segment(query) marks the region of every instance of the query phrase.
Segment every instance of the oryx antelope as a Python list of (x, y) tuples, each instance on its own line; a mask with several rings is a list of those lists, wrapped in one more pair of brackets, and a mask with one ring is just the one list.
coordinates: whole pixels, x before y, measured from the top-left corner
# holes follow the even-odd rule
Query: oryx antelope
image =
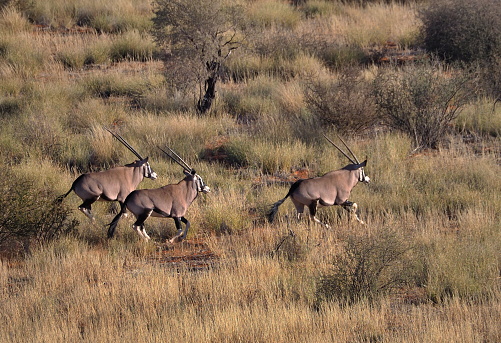
[[(185, 178), (176, 184), (171, 184), (155, 189), (146, 189), (136, 190), (129, 194), (121, 206), (121, 211), (115, 217), (109, 225), (108, 236), (109, 238), (113, 237), (115, 229), (122, 215), (128, 210), (133, 213), (136, 219), (133, 227), (141, 237), (147, 240), (151, 239), (144, 229), (144, 223), (150, 216), (154, 217), (173, 218), (175, 222), (177, 233), (170, 241), (171, 243), (182, 241), (187, 235), (191, 223), (184, 217), (188, 208), (198, 195), (199, 192), (207, 193), (210, 192), (210, 188), (204, 184), (203, 179), (184, 161), (171, 149), (169, 148), (170, 153), (160, 149), (183, 168)], [(181, 222), (185, 223), (185, 228), (183, 231)]]
[(144, 158), (128, 143), (119, 135), (106, 128), (104, 128), (108, 131), (127, 148), (139, 158), (135, 162), (103, 171), (86, 173), (79, 176), (73, 183), (69, 191), (57, 198), (60, 202), (73, 190), (84, 202), (77, 208), (93, 221), (95, 219), (91, 211), (91, 205), (97, 201), (117, 201), (122, 205), (129, 193), (136, 189), (140, 182), (145, 178), (149, 178), (155, 180), (158, 175), (153, 171), (148, 162), (148, 157)]
[(320, 177), (316, 177), (307, 179), (300, 179), (293, 184), (284, 198), (274, 203), (268, 214), (268, 220), (272, 222), (278, 210), (278, 207), (290, 196), (297, 211), (298, 220), (301, 219), (305, 206), (309, 207), (310, 218), (316, 222), (330, 228), (328, 224), (323, 223), (315, 217), (318, 206), (326, 206), (339, 205), (351, 213), (359, 222), (364, 223), (357, 215), (357, 209), (358, 205), (348, 200), (351, 192), (358, 182), (370, 183), (370, 178), (365, 175), (364, 168), (366, 166), (367, 160), (360, 163), (357, 158), (351, 150), (341, 138), (340, 139), (353, 157), (353, 159), (349, 156), (340, 148), (324, 135), (324, 137), (342, 153), (346, 157), (350, 160), (350, 164), (339, 170), (331, 171)]

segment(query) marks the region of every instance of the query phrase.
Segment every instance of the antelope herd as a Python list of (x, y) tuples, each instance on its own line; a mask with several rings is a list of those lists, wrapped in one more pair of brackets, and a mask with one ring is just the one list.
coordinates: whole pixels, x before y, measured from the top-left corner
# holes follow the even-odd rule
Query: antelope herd
[[(122, 137), (117, 133), (105, 127), (112, 135), (135, 155), (139, 159), (124, 166), (112, 168), (104, 171), (81, 174), (73, 183), (69, 191), (57, 198), (61, 201), (73, 191), (81, 198), (83, 203), (77, 208), (92, 220), (91, 205), (97, 201), (118, 201), (120, 205), (120, 211), (108, 225), (108, 238), (113, 237), (116, 228), (120, 219), (129, 211), (133, 214), (136, 220), (132, 226), (143, 239), (150, 240), (143, 223), (150, 217), (173, 218), (178, 232), (170, 241), (172, 243), (179, 242), (186, 238), (190, 225), (185, 215), (190, 205), (197, 197), (199, 193), (209, 193), (210, 189), (204, 182), (201, 176), (168, 146), (167, 150), (157, 147), (171, 159), (182, 167), (185, 177), (176, 184), (169, 184), (155, 189), (136, 189), (141, 181), (145, 178), (156, 179), (157, 175), (152, 169), (148, 161), (148, 157), (144, 158)], [(330, 229), (330, 226), (316, 218), (318, 206), (328, 206), (339, 205), (349, 212), (358, 222), (365, 224), (357, 215), (357, 204), (348, 200), (351, 192), (358, 182), (369, 183), (370, 179), (365, 173), (364, 168), (367, 164), (367, 160), (360, 162), (345, 142), (339, 138), (351, 155), (351, 157), (326, 136), (323, 136), (344, 155), (351, 163), (341, 169), (328, 172), (322, 176), (299, 180), (293, 183), (285, 197), (279, 200), (272, 205), (267, 215), (269, 222), (273, 221), (280, 206), (289, 196), (297, 211), (297, 219), (300, 220), (304, 211), (304, 206), (308, 207), (310, 219)], [(185, 225), (184, 230), (181, 223)]]

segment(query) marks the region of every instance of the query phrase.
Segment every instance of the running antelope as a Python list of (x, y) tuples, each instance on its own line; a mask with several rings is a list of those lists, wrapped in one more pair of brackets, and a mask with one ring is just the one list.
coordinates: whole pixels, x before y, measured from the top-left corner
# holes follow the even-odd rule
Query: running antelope
[(97, 201), (117, 201), (122, 205), (129, 193), (136, 189), (140, 182), (146, 177), (155, 180), (158, 175), (153, 171), (148, 162), (148, 157), (144, 158), (127, 142), (118, 134), (113, 132), (105, 127), (111, 134), (133, 153), (139, 158), (135, 162), (103, 171), (87, 173), (80, 175), (73, 183), (69, 191), (63, 195), (58, 197), (58, 201), (62, 201), (67, 195), (73, 191), (81, 198), (83, 203), (77, 208), (92, 220), (96, 220), (91, 212), (91, 205)]
[[(109, 238), (113, 237), (117, 225), (121, 217), (128, 210), (135, 215), (136, 221), (133, 226), (139, 235), (146, 240), (151, 239), (144, 229), (144, 223), (150, 216), (154, 217), (173, 218), (177, 229), (177, 234), (169, 241), (172, 243), (179, 242), (186, 238), (191, 223), (184, 217), (188, 208), (198, 195), (199, 192), (207, 193), (210, 192), (210, 188), (204, 184), (203, 179), (184, 161), (171, 149), (168, 147), (170, 153), (160, 149), (183, 168), (185, 178), (176, 184), (171, 184), (155, 189), (146, 189), (136, 190), (129, 194), (121, 206), (121, 211), (115, 217), (109, 225), (108, 234)], [(181, 221), (185, 224), (185, 230), (182, 229)]]
[(310, 218), (329, 229), (331, 227), (327, 224), (323, 223), (315, 217), (318, 206), (328, 206), (339, 205), (352, 214), (360, 223), (365, 224), (357, 215), (358, 204), (348, 200), (351, 192), (358, 182), (370, 183), (370, 178), (366, 176), (364, 171), (367, 161), (360, 163), (357, 158), (351, 150), (341, 138), (340, 139), (353, 157), (353, 159), (349, 156), (325, 135), (323, 136), (346, 157), (352, 163), (339, 170), (331, 171), (320, 177), (298, 180), (291, 186), (286, 196), (282, 199), (274, 203), (268, 214), (268, 220), (272, 222), (278, 210), (278, 207), (290, 196), (297, 211), (297, 217), (299, 221), (303, 214), (305, 205), (309, 208)]

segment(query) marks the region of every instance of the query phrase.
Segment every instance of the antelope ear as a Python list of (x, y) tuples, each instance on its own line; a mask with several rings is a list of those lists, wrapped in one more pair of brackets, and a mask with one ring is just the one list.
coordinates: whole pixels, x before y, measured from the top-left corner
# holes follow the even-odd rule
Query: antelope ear
[(192, 176), (193, 175), (197, 174), (196, 173), (196, 172), (193, 168), (191, 171)]
[(359, 164), (360, 167), (365, 167), (367, 163), (367, 158), (365, 161)]

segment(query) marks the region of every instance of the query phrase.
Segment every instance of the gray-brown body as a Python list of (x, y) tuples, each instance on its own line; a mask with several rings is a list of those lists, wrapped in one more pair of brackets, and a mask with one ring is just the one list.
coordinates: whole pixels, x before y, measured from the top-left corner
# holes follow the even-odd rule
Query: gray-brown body
[(80, 175), (73, 183), (69, 191), (58, 198), (61, 202), (72, 190), (82, 199), (83, 203), (79, 207), (80, 210), (91, 219), (95, 219), (91, 212), (91, 205), (97, 201), (118, 201), (121, 205), (130, 193), (135, 190), (141, 181), (146, 177), (153, 179), (157, 178), (156, 173), (152, 171), (147, 158), (126, 165), (99, 172), (93, 172)]
[(314, 221), (328, 227), (329, 225), (322, 223), (315, 217), (318, 206), (328, 206), (339, 205), (352, 213), (358, 221), (362, 222), (356, 213), (357, 208), (357, 204), (353, 203), (348, 200), (352, 190), (359, 181), (367, 183), (371, 180), (365, 174), (363, 168), (366, 164), (366, 161), (359, 164), (351, 164), (339, 170), (329, 172), (320, 177), (299, 180), (294, 183), (285, 197), (274, 204), (267, 215), (270, 222), (274, 219), (280, 205), (290, 196), (297, 211), (298, 220), (300, 219), (304, 211), (305, 206), (309, 208), (310, 216)]
[[(210, 190), (203, 182), (202, 178), (192, 170), (191, 172), (185, 171), (185, 178), (178, 183), (168, 185), (154, 189), (149, 189), (135, 190), (129, 194), (122, 205), (121, 211), (113, 220), (109, 225), (108, 237), (113, 237), (115, 229), (122, 215), (128, 210), (135, 216), (136, 220), (133, 226), (140, 236), (148, 240), (150, 239), (144, 228), (144, 223), (150, 216), (154, 217), (173, 218), (175, 222), (178, 233), (171, 241), (172, 242), (184, 239), (187, 235), (190, 224), (188, 220), (184, 217), (188, 208), (198, 195), (199, 192), (208, 193)], [(185, 229), (181, 229), (181, 222), (185, 223)]]

